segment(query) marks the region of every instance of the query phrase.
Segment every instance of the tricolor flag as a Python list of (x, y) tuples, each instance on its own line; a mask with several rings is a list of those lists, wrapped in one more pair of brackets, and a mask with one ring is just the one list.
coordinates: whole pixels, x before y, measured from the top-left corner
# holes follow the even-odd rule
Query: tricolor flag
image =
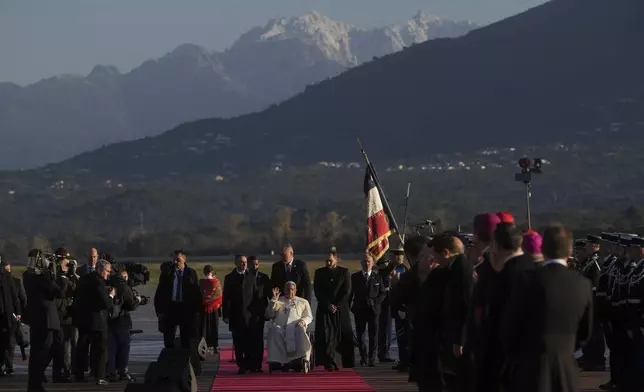
[(387, 251), (389, 247), (388, 237), (395, 231), (390, 226), (391, 219), (388, 218), (389, 213), (384, 208), (379, 188), (376, 184), (371, 165), (367, 165), (364, 183), (364, 190), (367, 202), (367, 242), (366, 250), (373, 255), (376, 261), (380, 259)]

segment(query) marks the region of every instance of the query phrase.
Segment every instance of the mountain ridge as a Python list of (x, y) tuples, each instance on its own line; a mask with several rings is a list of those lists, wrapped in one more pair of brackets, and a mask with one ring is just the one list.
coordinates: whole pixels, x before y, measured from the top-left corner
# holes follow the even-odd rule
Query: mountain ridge
[[(525, 143), (562, 138), (573, 139), (580, 133), (608, 127), (615, 122), (641, 123), (644, 100), (644, 54), (636, 49), (644, 36), (644, 27), (637, 23), (644, 11), (635, 0), (589, 0), (584, 2), (556, 0), (457, 38), (435, 39), (351, 69), (335, 78), (318, 83), (292, 98), (261, 112), (230, 119), (213, 119), (184, 124), (156, 138), (111, 146), (66, 162), (53, 168), (87, 167), (95, 173), (124, 174), (123, 166), (140, 175), (162, 176), (166, 173), (199, 173), (229, 165), (267, 165), (275, 161), (297, 164), (355, 156), (355, 138), (360, 137), (368, 150), (383, 156), (392, 154), (414, 156), (435, 152), (460, 150), (521, 142)], [(212, 141), (220, 137), (228, 140), (225, 146)], [(603, 24), (591, 23), (600, 17)]]
[[(106, 144), (156, 135), (178, 124), (202, 118), (217, 117), (233, 117), (263, 109), (302, 91), (306, 86), (336, 75), (375, 56), (401, 49), (394, 38), (383, 35), (379, 29), (359, 30), (372, 39), (360, 38), (353, 48), (360, 56), (351, 54), (352, 33), (360, 29), (342, 22), (336, 22), (316, 12), (297, 17), (276, 19), (261, 27), (251, 29), (223, 52), (211, 52), (201, 46), (188, 43), (177, 46), (174, 50), (156, 59), (150, 59), (128, 72), (122, 73), (112, 65), (96, 65), (86, 76), (57, 75), (23, 87), (8, 83), (0, 83), (0, 126), (7, 134), (7, 142), (0, 146), (0, 167), (12, 169), (26, 168), (59, 161)], [(439, 34), (463, 34), (475, 26), (470, 23), (433, 19), (424, 25), (427, 31), (416, 31), (418, 41), (432, 36), (432, 20), (453, 29)], [(265, 35), (280, 25), (282, 29), (267, 40), (256, 40), (248, 37)], [(398, 28), (385, 27), (393, 31)], [(427, 14), (419, 13), (416, 18)]]

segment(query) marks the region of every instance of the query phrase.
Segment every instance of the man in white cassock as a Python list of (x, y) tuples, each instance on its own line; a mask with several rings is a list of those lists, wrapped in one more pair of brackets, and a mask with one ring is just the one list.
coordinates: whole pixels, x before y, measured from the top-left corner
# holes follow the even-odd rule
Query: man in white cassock
[(271, 370), (281, 368), (287, 372), (288, 368), (283, 366), (298, 360), (303, 360), (295, 365), (295, 370), (302, 370), (307, 371), (312, 348), (306, 329), (313, 319), (311, 309), (308, 301), (295, 295), (296, 291), (296, 284), (288, 281), (285, 285), (285, 293), (282, 297), (278, 288), (273, 288), (273, 297), (267, 308), (267, 316), (273, 321), (268, 324), (267, 339), (267, 356), (266, 361), (269, 365)]

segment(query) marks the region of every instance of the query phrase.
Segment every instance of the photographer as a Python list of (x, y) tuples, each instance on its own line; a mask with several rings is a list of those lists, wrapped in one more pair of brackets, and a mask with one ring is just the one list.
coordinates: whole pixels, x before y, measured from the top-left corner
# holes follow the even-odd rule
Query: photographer
[(60, 250), (56, 252), (57, 260), (57, 276), (56, 280), (60, 285), (64, 279), (67, 283), (67, 288), (62, 298), (59, 298), (55, 300), (61, 324), (62, 334), (62, 340), (63, 360), (61, 364), (53, 369), (54, 378), (54, 382), (67, 382), (71, 381), (71, 375), (74, 368), (75, 360), (75, 353), (78, 337), (78, 331), (72, 323), (72, 308), (75, 292), (79, 277), (76, 273), (77, 269), (77, 262), (67, 253)]
[(115, 295), (112, 306), (109, 311), (108, 328), (108, 345), (109, 349), (108, 360), (108, 376), (111, 381), (135, 381), (128, 371), (128, 366), (130, 347), (130, 331), (132, 327), (132, 321), (130, 316), (130, 312), (136, 310), (139, 305), (142, 304), (142, 297), (136, 294), (130, 286), (128, 272), (127, 268), (123, 268), (118, 271), (116, 275), (112, 276), (111, 283), (115, 290)]
[(52, 260), (45, 255), (39, 250), (35, 249), (29, 252), (30, 268), (22, 275), (28, 302), (26, 317), (30, 327), (31, 341), (28, 375), (28, 390), (39, 391), (44, 390), (43, 383), (46, 379), (44, 374), (53, 356), (54, 368), (60, 367), (62, 360), (62, 337), (60, 320), (55, 302), (56, 298), (62, 298), (67, 288), (67, 280), (63, 279), (57, 282), (54, 277)]

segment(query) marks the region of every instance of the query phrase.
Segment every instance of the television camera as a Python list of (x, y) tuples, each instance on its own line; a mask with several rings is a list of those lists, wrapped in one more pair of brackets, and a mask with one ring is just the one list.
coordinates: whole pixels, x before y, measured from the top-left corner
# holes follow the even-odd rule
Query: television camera
[(146, 285), (150, 278), (150, 273), (148, 269), (144, 264), (133, 262), (121, 262), (117, 263), (111, 255), (107, 254), (101, 254), (101, 260), (109, 262), (112, 264), (112, 273), (109, 279), (108, 290), (117, 285), (117, 281), (119, 278), (120, 271), (125, 269), (128, 273), (128, 279), (127, 283), (132, 289), (134, 295), (140, 298), (140, 305), (147, 305), (149, 302), (149, 297), (140, 294), (134, 287), (141, 285)]
[(33, 249), (28, 253), (29, 263), (28, 268), (34, 271), (38, 276), (46, 271), (47, 271), (55, 278), (63, 273), (60, 262), (64, 259), (70, 260), (69, 268), (67, 272), (70, 275), (75, 274), (75, 270), (77, 263), (72, 256), (61, 248), (52, 253), (46, 252), (40, 249)]
[(426, 229), (429, 230), (430, 235), (435, 235), (436, 223), (431, 220), (425, 220), (424, 222), (410, 225), (415, 229), (417, 235), (421, 235), (421, 231)]

